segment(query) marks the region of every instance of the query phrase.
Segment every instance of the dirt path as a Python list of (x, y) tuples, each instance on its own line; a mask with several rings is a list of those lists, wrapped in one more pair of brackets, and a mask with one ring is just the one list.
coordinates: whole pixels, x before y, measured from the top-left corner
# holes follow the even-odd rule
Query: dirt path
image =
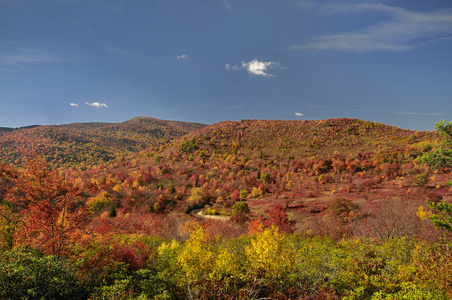
[(196, 215), (204, 219), (210, 219), (224, 221), (228, 221), (230, 218), (230, 216), (212, 215), (204, 215), (201, 209)]

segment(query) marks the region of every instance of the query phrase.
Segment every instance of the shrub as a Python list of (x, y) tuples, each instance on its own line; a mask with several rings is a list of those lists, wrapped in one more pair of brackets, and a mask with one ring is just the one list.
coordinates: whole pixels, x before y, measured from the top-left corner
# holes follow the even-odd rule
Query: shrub
[(371, 300), (399, 300), (403, 299), (416, 300), (439, 300), (444, 299), (444, 295), (435, 294), (425, 289), (423, 289), (411, 283), (403, 283), (401, 285), (402, 289), (398, 292), (394, 294), (390, 294), (379, 291), (373, 294)]
[(249, 214), (250, 212), (250, 210), (248, 204), (245, 202), (238, 202), (234, 204), (233, 209), (233, 213), (234, 215), (240, 213), (245, 214)]
[(193, 152), (199, 148), (196, 144), (196, 141), (193, 139), (189, 139), (191, 140), (182, 141), (179, 145), (179, 150), (184, 153), (188, 154)]
[(92, 215), (96, 214), (98, 212), (104, 207), (111, 204), (111, 196), (112, 195), (107, 192), (103, 192), (101, 193), (95, 197), (89, 198), (86, 203), (87, 206), (89, 211)]
[(270, 182), (271, 178), (269, 174), (270, 173), (264, 172), (263, 171), (260, 177), (260, 178), (264, 184)]
[(253, 198), (257, 198), (262, 196), (263, 194), (263, 193), (262, 189), (254, 187), (251, 193), (251, 195)]
[(425, 186), (428, 182), (428, 175), (424, 173), (416, 175), (414, 179), (413, 178), (413, 183), (421, 187)]
[(87, 299), (87, 294), (84, 287), (78, 284), (74, 275), (69, 269), (56, 261), (55, 256), (47, 256), (35, 249), (25, 248), (19, 248), (12, 250), (3, 252), (0, 257), (0, 299)]
[(240, 193), (240, 198), (246, 198), (248, 195), (248, 191), (246, 190), (241, 190)]
[(424, 153), (421, 158), (421, 162), (428, 164), (432, 169), (438, 169), (442, 167), (451, 167), (452, 165), (452, 150), (448, 148), (439, 147), (439, 148), (434, 150), (430, 153)]

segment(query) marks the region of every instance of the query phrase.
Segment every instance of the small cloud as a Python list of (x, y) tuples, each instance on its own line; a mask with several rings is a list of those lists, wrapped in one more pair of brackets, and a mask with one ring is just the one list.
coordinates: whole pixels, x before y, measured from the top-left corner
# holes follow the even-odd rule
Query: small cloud
[(78, 107), (80, 105), (75, 103), (70, 103), (70, 106), (74, 107)]
[(251, 61), (247, 63), (246, 64), (243, 60), (242, 63), (242, 67), (246, 69), (251, 75), (263, 76), (266, 77), (272, 77), (276, 75), (266, 73), (267, 69), (278, 68), (280, 68), (279, 63), (270, 61), (268, 62), (259, 61), (255, 59)]
[(224, 1), (221, 2), (221, 3), (225, 9), (230, 10), (228, 11), (233, 11), (233, 7), (232, 6), (229, 2), (224, 0)]
[(226, 70), (238, 70), (242, 67), (240, 67), (237, 65), (232, 66), (228, 64), (226, 64)]
[(108, 106), (104, 103), (95, 102), (89, 103), (90, 102), (85, 102), (85, 104), (89, 106), (93, 106), (99, 108), (103, 107), (108, 108)]
[(303, 113), (295, 112), (295, 115), (298, 116), (303, 116)]
[(184, 54), (176, 57), (177, 59), (178, 60), (182, 60), (188, 58), (188, 55)]
[(268, 73), (268, 70), (273, 69), (283, 69), (278, 62), (267, 61), (267, 62), (254, 59), (253, 61), (247, 62), (242, 61), (242, 65), (241, 67), (237, 65), (232, 66), (228, 64), (226, 64), (226, 69), (229, 70), (234, 70), (236, 71), (241, 69), (245, 69), (247, 70), (249, 74), (258, 76), (271, 77), (275, 77), (275, 75)]

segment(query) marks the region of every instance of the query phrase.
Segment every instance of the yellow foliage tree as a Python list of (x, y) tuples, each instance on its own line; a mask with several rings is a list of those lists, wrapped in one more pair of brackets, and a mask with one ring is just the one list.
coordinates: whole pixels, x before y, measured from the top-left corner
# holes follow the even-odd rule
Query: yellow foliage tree
[(419, 206), (417, 211), (416, 214), (423, 222), (429, 218), (432, 214), (430, 211), (424, 210), (426, 209), (422, 206)]
[(259, 271), (263, 271), (266, 277), (273, 278), (279, 278), (284, 274), (291, 271), (293, 269), (295, 256), (294, 253), (295, 250), (288, 240), (286, 235), (279, 233), (277, 227), (271, 226), (273, 227), (258, 231), (254, 236), (249, 246), (245, 247), (245, 251), (248, 262), (248, 270), (251, 276)]
[(180, 247), (180, 243), (173, 239), (170, 243), (163, 242), (157, 249), (157, 253), (161, 256), (165, 255), (167, 252), (176, 250)]
[(20, 230), (20, 220), (18, 215), (11, 210), (8, 206), (0, 205), (0, 251), (5, 250), (9, 250), (13, 248), (15, 239), (14, 236), (16, 231)]
[(233, 282), (239, 280), (247, 280), (246, 271), (246, 258), (243, 253), (243, 244), (235, 245), (230, 240), (227, 242), (223, 241), (223, 243), (219, 244), (217, 248), (216, 255), (215, 265), (213, 271), (210, 275), (211, 278), (220, 281), (224, 282), (227, 284), (232, 281)]
[(203, 189), (199, 187), (200, 188), (195, 187), (193, 189), (192, 187), (191, 193), (188, 199), (188, 202), (191, 202), (196, 203), (200, 201), (201, 201), (202, 197)]
[(94, 197), (89, 198), (86, 203), (88, 209), (91, 214), (95, 214), (104, 207), (111, 204), (111, 194), (105, 191), (102, 192)]
[(251, 197), (253, 198), (257, 198), (262, 196), (263, 194), (262, 190), (258, 188), (254, 187), (251, 193)]
[(192, 231), (189, 239), (185, 243), (182, 250), (177, 257), (177, 262), (182, 269), (188, 282), (188, 283), (210, 277), (215, 264), (215, 255), (213, 251), (213, 246), (205, 240), (205, 236), (203, 228), (198, 225)]
[[(237, 279), (245, 279), (245, 275), (244, 258), (235, 247), (230, 244), (227, 240), (223, 240), (218, 236), (212, 239), (207, 240), (205, 234), (204, 230), (200, 225), (196, 225), (191, 232), (190, 237), (183, 246), (177, 257), (177, 261), (184, 273), (188, 284), (204, 279), (221, 281), (226, 282)], [(161, 247), (166, 248), (170, 247), (169, 244)]]

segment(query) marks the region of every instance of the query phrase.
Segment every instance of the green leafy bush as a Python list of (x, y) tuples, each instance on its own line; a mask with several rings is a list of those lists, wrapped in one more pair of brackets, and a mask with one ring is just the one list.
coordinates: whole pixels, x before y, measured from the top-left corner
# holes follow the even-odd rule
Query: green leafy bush
[(188, 154), (193, 152), (199, 148), (196, 144), (196, 141), (193, 139), (189, 139), (191, 140), (186, 140), (181, 142), (179, 145), (179, 150), (184, 153)]
[(391, 294), (385, 293), (381, 291), (374, 293), (371, 300), (404, 300), (402, 299), (411, 300), (440, 300), (445, 299), (443, 295), (436, 294), (427, 290), (421, 288), (411, 283), (405, 283), (401, 284), (402, 289), (399, 292)]
[(439, 212), (439, 214), (434, 214), (430, 217), (433, 221), (434, 225), (440, 228), (452, 231), (452, 204), (448, 204), (444, 202), (440, 203), (431, 202), (427, 205), (432, 209)]
[(424, 173), (416, 175), (414, 179), (413, 178), (413, 183), (421, 187), (425, 186), (428, 182), (428, 175)]
[(0, 299), (86, 299), (87, 295), (86, 291), (77, 281), (71, 270), (65, 266), (57, 262), (54, 256), (47, 256), (35, 249), (23, 248), (18, 248), (13, 250), (3, 252), (0, 257)]
[(421, 158), (421, 162), (428, 164), (432, 169), (438, 169), (442, 167), (451, 167), (452, 165), (452, 149), (440, 147), (436, 149), (429, 153), (424, 153)]
[(245, 202), (238, 202), (234, 204), (233, 209), (233, 214), (241, 213), (245, 214), (249, 214), (250, 210), (248, 204)]

